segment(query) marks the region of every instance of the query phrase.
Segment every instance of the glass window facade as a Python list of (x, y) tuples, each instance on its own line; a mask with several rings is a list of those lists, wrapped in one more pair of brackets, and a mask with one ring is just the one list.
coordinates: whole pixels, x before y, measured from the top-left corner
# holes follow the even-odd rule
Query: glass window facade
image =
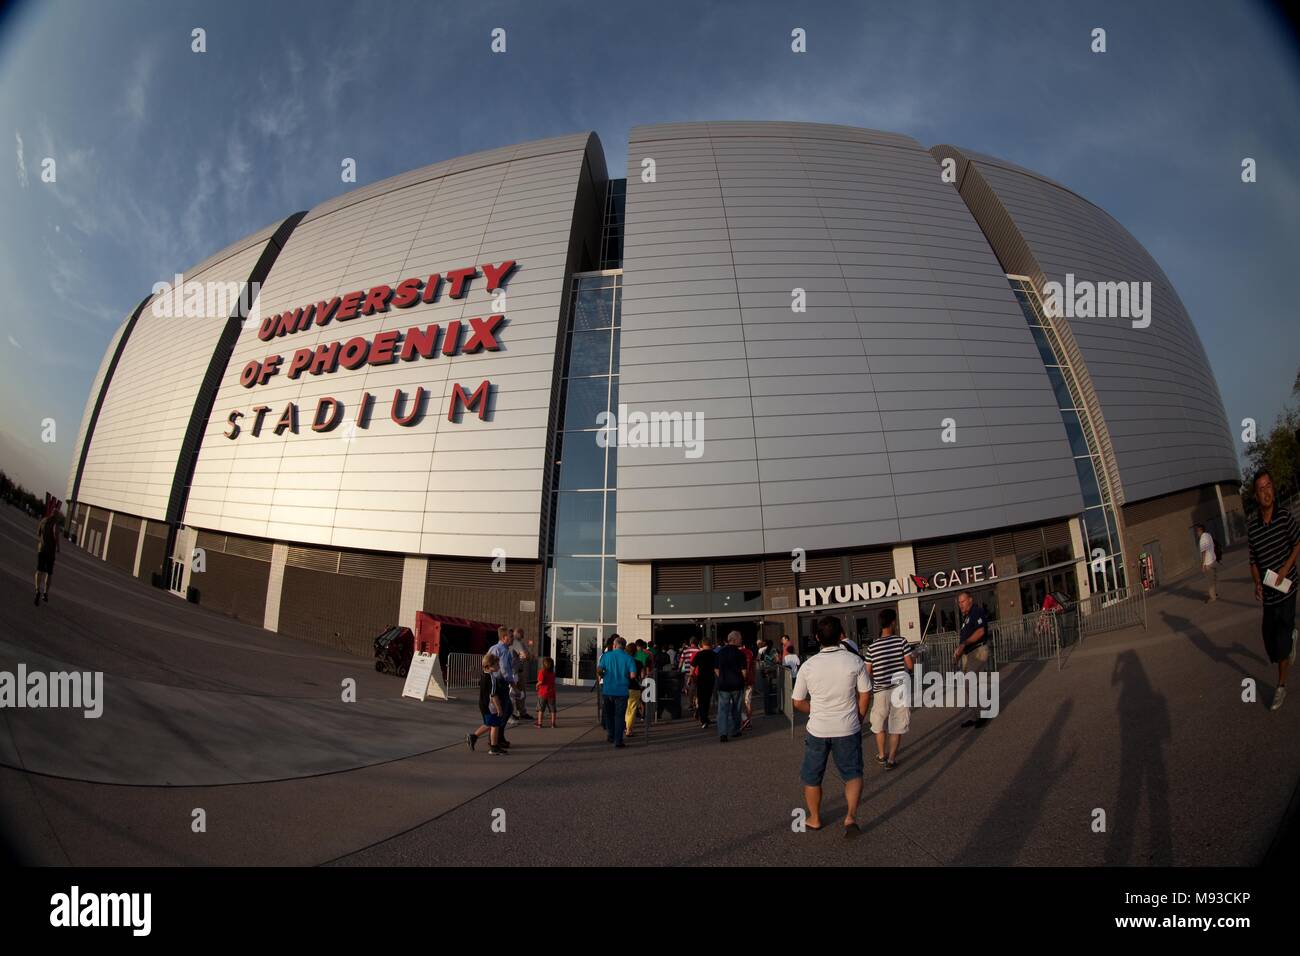
[(572, 279), (571, 324), (565, 347), (565, 370), (561, 386), (561, 415), (551, 499), (552, 537), (547, 563), (546, 624), (594, 624), (612, 630), (616, 619), (617, 567), (615, 556), (615, 449), (602, 446), (599, 415), (617, 409), (617, 340), (621, 276), (616, 272), (578, 274)]
[(1073, 454), (1085, 509), (1081, 517), (1089, 555), (1088, 570), (1092, 592), (1109, 591), (1126, 587), (1122, 546), (1115, 521), (1112, 498), (1108, 489), (1096, 439), (1084, 404), (1079, 398), (1079, 390), (1058, 338), (1031, 282), (1024, 278), (1008, 277), (1041, 355), (1061, 412), (1062, 419)]

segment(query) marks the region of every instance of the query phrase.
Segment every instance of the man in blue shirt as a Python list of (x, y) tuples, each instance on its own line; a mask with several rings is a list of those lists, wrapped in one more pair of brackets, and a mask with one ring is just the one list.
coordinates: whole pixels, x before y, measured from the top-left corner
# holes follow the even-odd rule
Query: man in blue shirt
[[(977, 678), (989, 667), (991, 632), (987, 612), (982, 606), (976, 605), (968, 592), (960, 592), (957, 601), (961, 617), (960, 638), (952, 658), (955, 665), (960, 658), (963, 673), (976, 672)], [(988, 718), (980, 716), (976, 705), (974, 715), (961, 723), (963, 727), (982, 727), (988, 722)]]
[(611, 649), (603, 654), (598, 661), (597, 672), (603, 683), (603, 699), (607, 738), (617, 748), (625, 747), (623, 740), (625, 725), (624, 716), (626, 711), (630, 680), (637, 672), (637, 663), (624, 649), (626, 642), (621, 636), (614, 635)]

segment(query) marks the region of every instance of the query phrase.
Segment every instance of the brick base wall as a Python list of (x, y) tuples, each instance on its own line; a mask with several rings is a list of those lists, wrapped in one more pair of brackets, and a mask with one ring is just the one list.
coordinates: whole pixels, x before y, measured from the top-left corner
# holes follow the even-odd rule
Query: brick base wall
[[(1126, 529), (1126, 553), (1129, 581), (1135, 585), (1139, 580), (1138, 557), (1148, 542), (1159, 541), (1161, 566), (1157, 570), (1159, 584), (1199, 568), (1199, 552), (1193, 531), (1193, 525), (1199, 522), (1214, 530), (1221, 524), (1217, 497), (1212, 484), (1162, 497), (1124, 506), (1124, 518)], [(1219, 531), (1219, 541), (1224, 542), (1223, 533)]]
[(365, 578), (289, 566), (284, 569), (278, 632), (327, 645), (360, 656), (373, 656), (373, 639), (399, 619), (401, 582), (371, 578)]
[(107, 562), (129, 574), (133, 574), (139, 531), (135, 528), (120, 526), (115, 521), (111, 537), (109, 541), (106, 558)]
[(198, 602), (202, 605), (259, 627), (263, 624), (270, 566), (268, 562), (208, 550), (205, 555), (205, 571), (191, 575), (191, 586), (198, 590)]

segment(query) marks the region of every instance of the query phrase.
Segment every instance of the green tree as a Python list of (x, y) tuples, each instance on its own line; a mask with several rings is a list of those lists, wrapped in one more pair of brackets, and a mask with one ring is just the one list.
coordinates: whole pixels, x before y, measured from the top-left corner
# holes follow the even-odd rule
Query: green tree
[[(1269, 433), (1252, 444), (1247, 451), (1248, 471), (1241, 495), (1244, 506), (1249, 510), (1254, 507), (1253, 478), (1262, 469), (1267, 469), (1272, 478), (1279, 500), (1283, 502), (1300, 492), (1300, 408), (1286, 405), (1282, 410)], [(1292, 388), (1292, 398), (1300, 398), (1300, 370)]]

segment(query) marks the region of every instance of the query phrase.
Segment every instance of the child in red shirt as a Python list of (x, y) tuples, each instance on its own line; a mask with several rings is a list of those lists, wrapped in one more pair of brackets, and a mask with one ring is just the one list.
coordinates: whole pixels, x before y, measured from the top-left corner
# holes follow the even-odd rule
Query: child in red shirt
[(556, 728), (556, 678), (553, 658), (545, 657), (540, 660), (540, 668), (537, 680), (537, 690), (538, 706), (536, 724), (539, 728), (543, 726), (543, 717), (549, 709), (551, 721), (550, 726)]

